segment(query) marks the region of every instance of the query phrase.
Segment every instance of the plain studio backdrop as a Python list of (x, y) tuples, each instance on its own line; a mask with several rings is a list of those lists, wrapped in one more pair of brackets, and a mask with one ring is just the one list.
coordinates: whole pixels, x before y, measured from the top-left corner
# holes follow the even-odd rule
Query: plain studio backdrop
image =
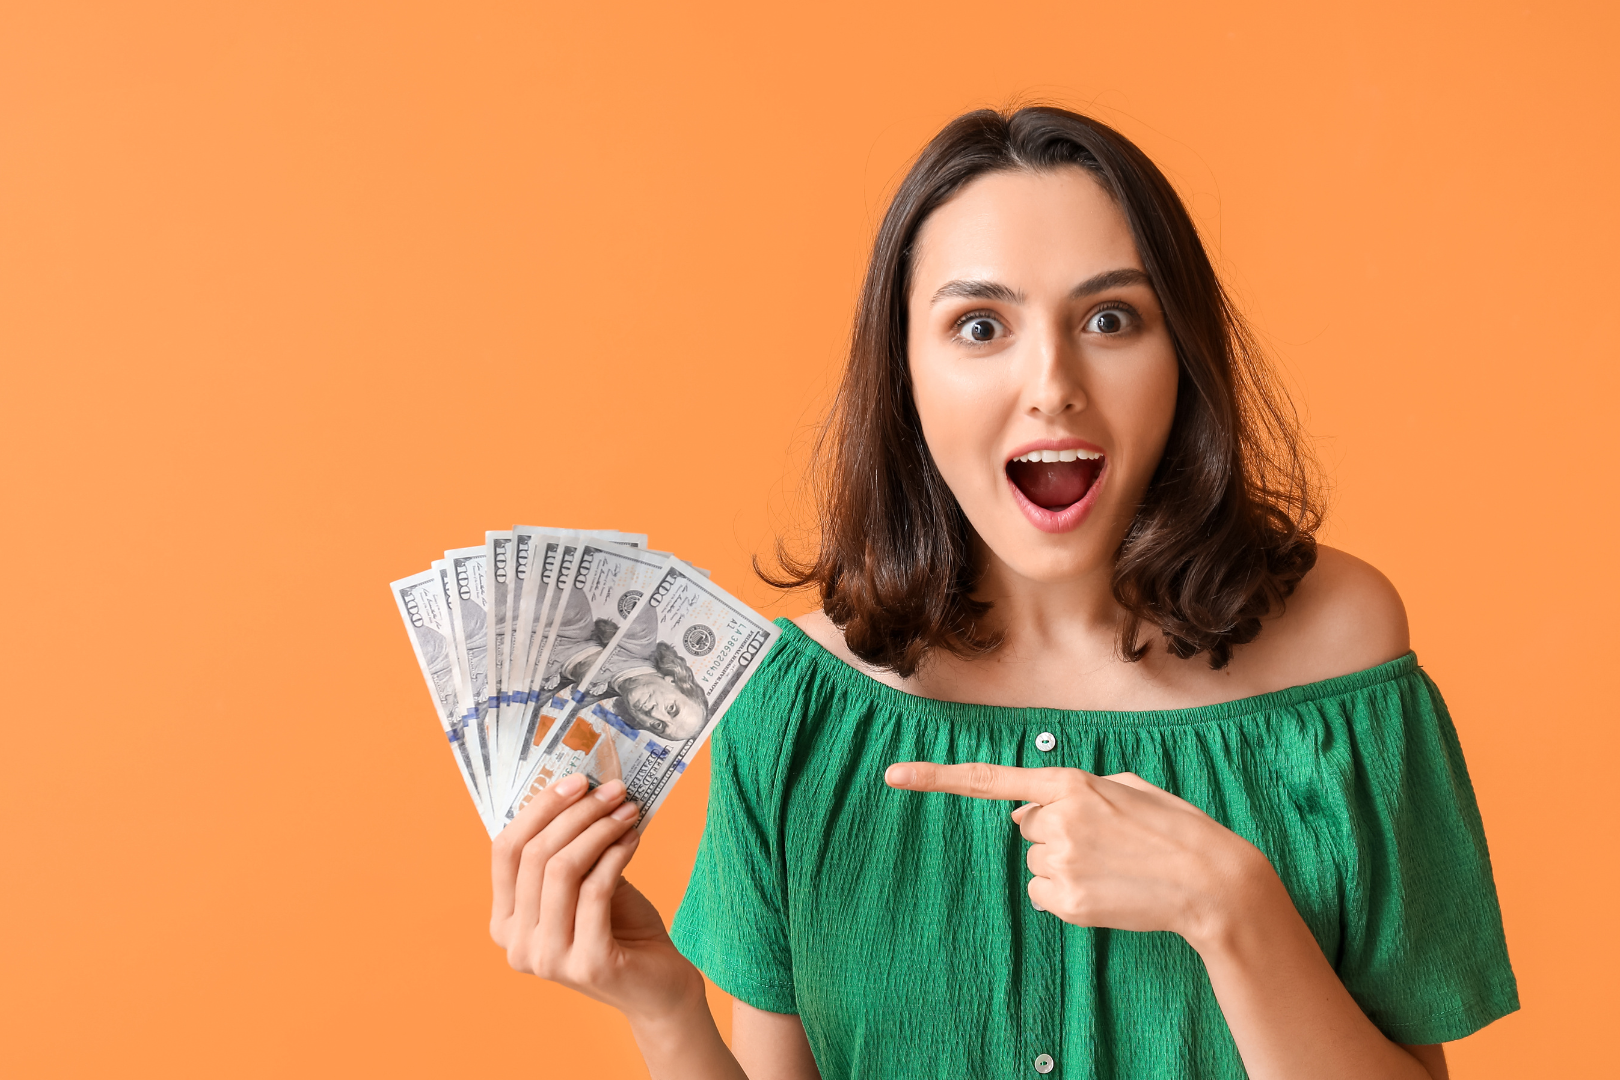
[[(925, 139), (960, 110), (1033, 98), (1077, 106), (1116, 124), (1160, 162), (1192, 207), (1217, 262), (1294, 390), (1333, 486), (1328, 540), (1378, 564), (1406, 596), (1417, 654), (1448, 695), (1483, 809), (1524, 1009), (1452, 1048), (1456, 1077), (1595, 1076), (1613, 1067), (1616, 860), (1615, 537), (1617, 30), (1613, 5), (1564, 3), (762, 4), (52, 3), (0, 6), (0, 477), (9, 586), (0, 633), (10, 719), (0, 779), (5, 889), (0, 890), (0, 1071), (10, 1076), (644, 1075), (624, 1022), (608, 1009), (511, 971), (487, 937), (488, 847), (437, 726), (386, 584), (513, 522), (642, 529), (769, 614), (798, 614), (811, 599), (778, 597), (750, 575), (749, 556), (814, 525), (799, 476), (840, 362), (864, 255), (886, 194)], [(705, 816), (707, 753), (655, 821), (629, 875), (669, 917), (678, 904)]]

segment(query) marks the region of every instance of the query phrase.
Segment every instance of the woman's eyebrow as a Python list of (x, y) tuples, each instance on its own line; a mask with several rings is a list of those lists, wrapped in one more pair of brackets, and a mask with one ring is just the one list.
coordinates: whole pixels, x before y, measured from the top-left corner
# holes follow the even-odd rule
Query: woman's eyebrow
[[(946, 299), (961, 298), (990, 300), (1013, 304), (1023, 304), (1026, 298), (1024, 294), (998, 282), (986, 280), (958, 279), (946, 283), (933, 294), (931, 303), (936, 304)], [(1071, 290), (1070, 299), (1077, 299), (1113, 288), (1150, 283), (1148, 275), (1142, 270), (1134, 268), (1118, 268), (1099, 273), (1084, 281)]]
[(1132, 268), (1120, 268), (1099, 273), (1077, 285), (1070, 293), (1070, 299), (1077, 299), (1106, 290), (1130, 285), (1151, 284), (1149, 277), (1143, 270)]
[(997, 282), (984, 280), (953, 280), (940, 287), (933, 295), (931, 303), (936, 304), (948, 298), (963, 298), (993, 300), (1011, 304), (1022, 304), (1025, 298), (1023, 294)]

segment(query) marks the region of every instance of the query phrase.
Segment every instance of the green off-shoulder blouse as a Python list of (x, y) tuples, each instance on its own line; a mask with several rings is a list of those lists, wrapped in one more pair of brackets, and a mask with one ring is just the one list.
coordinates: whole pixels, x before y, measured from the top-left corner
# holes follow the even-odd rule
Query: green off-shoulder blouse
[(782, 637), (715, 732), (708, 822), (672, 934), (679, 948), (724, 990), (758, 1009), (800, 1015), (823, 1078), (1233, 1078), (1246, 1073), (1197, 953), (1178, 935), (1075, 927), (1031, 907), (1024, 843), (1008, 815), (1014, 804), (889, 789), (881, 779), (889, 763), (911, 760), (1075, 767), (1100, 774), (1131, 771), (1193, 803), (1267, 853), (1335, 971), (1372, 1021), (1397, 1043), (1426, 1044), (1459, 1039), (1518, 1007), (1482, 825), (1456, 734), (1440, 695), (1411, 654), (1367, 671), (1233, 702), (1184, 710), (1115, 712), (992, 707), (929, 700), (888, 688), (843, 663), (784, 619)]

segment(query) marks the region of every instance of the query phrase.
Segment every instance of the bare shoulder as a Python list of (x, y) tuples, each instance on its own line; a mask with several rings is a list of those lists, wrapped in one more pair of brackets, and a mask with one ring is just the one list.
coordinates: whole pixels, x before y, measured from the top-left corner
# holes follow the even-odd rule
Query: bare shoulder
[(899, 689), (905, 689), (904, 681), (892, 672), (874, 667), (853, 654), (846, 643), (841, 629), (821, 610), (817, 609), (792, 619), (794, 624), (809, 637), (846, 664), (876, 680)]
[(1405, 605), (1393, 584), (1376, 567), (1340, 550), (1320, 546), (1316, 565), (1300, 582), (1282, 614), (1270, 620), (1252, 647), (1252, 660), (1275, 675), (1280, 685), (1298, 685), (1353, 673), (1397, 659), (1411, 650)]

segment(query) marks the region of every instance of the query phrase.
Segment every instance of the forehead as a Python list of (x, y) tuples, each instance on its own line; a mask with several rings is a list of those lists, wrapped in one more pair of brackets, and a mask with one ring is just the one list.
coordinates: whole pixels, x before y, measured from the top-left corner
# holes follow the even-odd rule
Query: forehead
[(1066, 292), (1076, 283), (1108, 269), (1143, 268), (1125, 219), (1114, 200), (1091, 175), (1074, 166), (1042, 172), (1014, 171), (991, 173), (976, 179), (929, 217), (918, 234), (912, 273), (914, 295), (930, 296), (935, 285), (955, 279), (994, 280), (1018, 289), (1039, 291), (1044, 284)]

